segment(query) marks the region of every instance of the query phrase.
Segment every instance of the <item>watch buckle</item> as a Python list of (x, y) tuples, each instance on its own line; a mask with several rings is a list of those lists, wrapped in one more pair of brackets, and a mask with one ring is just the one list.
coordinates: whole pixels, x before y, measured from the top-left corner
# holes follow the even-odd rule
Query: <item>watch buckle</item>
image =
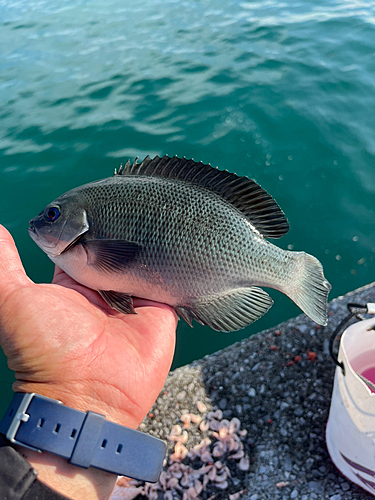
[(17, 440), (15, 437), (20, 426), (22, 422), (27, 422), (30, 416), (27, 412), (29, 406), (34, 396), (55, 402), (62, 403), (61, 401), (57, 401), (51, 398), (34, 393), (25, 393), (22, 398), (11, 422), (6, 433), (6, 438), (11, 442), (22, 446), (37, 452), (42, 453), (42, 450), (32, 446), (25, 444), (22, 442)]

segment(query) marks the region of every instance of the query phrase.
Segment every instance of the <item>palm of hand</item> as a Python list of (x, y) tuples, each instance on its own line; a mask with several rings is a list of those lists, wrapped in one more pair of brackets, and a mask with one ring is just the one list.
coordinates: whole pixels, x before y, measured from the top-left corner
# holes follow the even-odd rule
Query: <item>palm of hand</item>
[(10, 368), (16, 371), (15, 391), (35, 392), (54, 398), (83, 411), (90, 410), (105, 414), (111, 420), (132, 427), (137, 427), (155, 400), (163, 386), (172, 362), (175, 338), (176, 316), (169, 306), (141, 301), (135, 302), (136, 315), (125, 315), (115, 312), (107, 306), (97, 293), (80, 285), (57, 267), (53, 284), (35, 285), (18, 269), (23, 284), (12, 289), (0, 303), (0, 339)]

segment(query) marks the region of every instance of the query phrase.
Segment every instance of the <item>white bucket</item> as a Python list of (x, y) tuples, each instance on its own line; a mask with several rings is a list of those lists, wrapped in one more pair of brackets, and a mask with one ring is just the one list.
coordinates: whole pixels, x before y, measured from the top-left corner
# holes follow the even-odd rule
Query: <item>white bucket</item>
[(345, 375), (340, 367), (336, 368), (334, 384), (329, 417), (326, 430), (326, 441), (329, 453), (334, 464), (347, 478), (375, 496), (375, 335), (375, 331), (371, 328), (375, 326), (375, 318), (352, 324), (342, 335), (337, 359), (344, 364)]

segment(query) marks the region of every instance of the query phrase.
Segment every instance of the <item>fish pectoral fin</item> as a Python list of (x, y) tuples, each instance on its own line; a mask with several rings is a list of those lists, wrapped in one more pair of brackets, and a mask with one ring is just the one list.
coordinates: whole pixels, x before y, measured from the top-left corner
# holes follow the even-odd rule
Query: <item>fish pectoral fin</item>
[(236, 289), (201, 301), (188, 306), (179, 306), (175, 308), (176, 312), (187, 321), (190, 326), (192, 326), (192, 319), (204, 325), (208, 325), (215, 330), (228, 332), (238, 330), (247, 326), (261, 317), (269, 310), (273, 303), (273, 301), (267, 293), (261, 289), (256, 287)]
[(136, 314), (135, 310), (133, 306), (133, 301), (131, 296), (127, 294), (113, 291), (105, 291), (99, 290), (98, 292), (100, 295), (109, 306), (123, 314)]
[(136, 243), (122, 240), (106, 239), (98, 239), (96, 240), (92, 240), (84, 241), (83, 244), (87, 254), (87, 260), (88, 264), (102, 271), (109, 272), (120, 272), (124, 270), (136, 259), (140, 252), (141, 246)]

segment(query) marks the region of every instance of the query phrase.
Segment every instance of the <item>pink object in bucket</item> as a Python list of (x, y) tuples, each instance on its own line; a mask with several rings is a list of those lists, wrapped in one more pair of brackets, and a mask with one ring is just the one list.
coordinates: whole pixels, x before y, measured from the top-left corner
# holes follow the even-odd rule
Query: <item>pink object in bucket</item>
[[(343, 365), (344, 370), (338, 366), (336, 370), (330, 412), (326, 430), (326, 441), (329, 453), (334, 464), (347, 478), (375, 496), (375, 329), (375, 319), (371, 318), (354, 324), (347, 328), (341, 338), (338, 359)], [(375, 314), (375, 304), (367, 304), (368, 312)]]

